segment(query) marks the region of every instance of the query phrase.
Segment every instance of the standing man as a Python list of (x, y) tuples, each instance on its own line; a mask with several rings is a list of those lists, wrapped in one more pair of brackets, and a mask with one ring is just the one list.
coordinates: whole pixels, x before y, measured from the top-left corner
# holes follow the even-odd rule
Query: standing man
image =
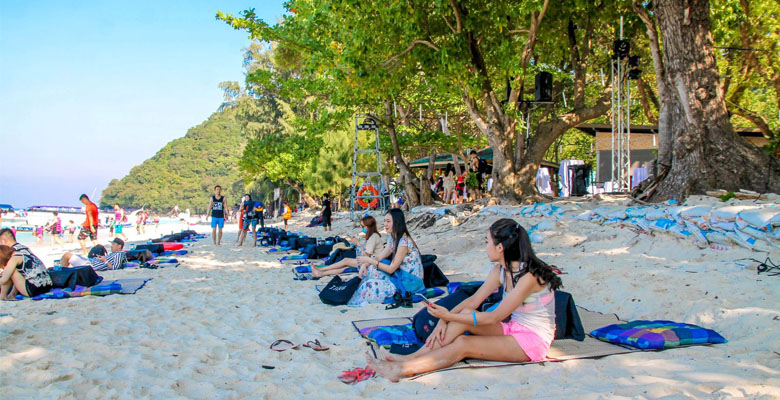
[(327, 193), (323, 195), (322, 206), (323, 206), (322, 217), (322, 224), (326, 232), (330, 230), (332, 231), (331, 218), (332, 215), (331, 202), (329, 199), (329, 194)]
[(95, 203), (91, 202), (89, 198), (86, 194), (82, 194), (79, 199), (86, 207), (85, 211), (86, 219), (82, 225), (81, 230), (77, 238), (81, 246), (83, 255), (87, 255), (88, 253), (85, 242), (88, 237), (92, 243), (92, 247), (96, 246), (98, 234), (99, 216), (98, 206)]
[(211, 213), (212, 238), (215, 245), (221, 245), (222, 231), (224, 227), (225, 217), (225, 211), (226, 201), (225, 197), (221, 195), (221, 186), (217, 185), (214, 189), (214, 195), (211, 197), (208, 209)]

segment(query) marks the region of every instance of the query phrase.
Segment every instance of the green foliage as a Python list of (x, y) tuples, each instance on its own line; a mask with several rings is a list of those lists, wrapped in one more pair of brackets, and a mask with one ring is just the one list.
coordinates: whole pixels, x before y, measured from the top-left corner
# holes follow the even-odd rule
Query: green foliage
[(223, 193), (230, 203), (237, 202), (243, 193), (243, 183), (238, 170), (239, 155), (246, 142), (241, 132), (241, 128), (234, 109), (213, 113), (205, 122), (188, 130), (185, 136), (168, 143), (151, 158), (132, 168), (129, 174), (120, 180), (114, 179), (101, 194), (101, 207), (118, 203), (124, 207), (133, 208), (143, 207), (161, 212), (167, 212), (177, 205), (183, 210), (188, 208), (193, 212), (205, 212), (214, 186), (220, 184), (223, 188)]

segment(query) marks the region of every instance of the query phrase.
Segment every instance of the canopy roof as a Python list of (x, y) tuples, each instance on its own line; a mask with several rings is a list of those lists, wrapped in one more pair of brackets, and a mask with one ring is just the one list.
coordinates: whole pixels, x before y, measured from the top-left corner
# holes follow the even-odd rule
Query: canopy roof
[[(452, 164), (453, 160), (452, 155), (448, 153), (449, 154), (440, 154), (436, 156), (434, 163), (434, 168), (444, 168), (448, 164)], [(480, 158), (485, 160), (492, 165), (493, 157), (493, 148), (488, 147), (477, 152)], [(423, 157), (410, 163), (410, 168), (427, 168), (429, 160), (429, 157)], [(544, 160), (542, 162), (542, 166), (556, 169), (560, 166), (552, 161)], [(466, 165), (466, 151), (463, 155), (458, 157), (461, 165)]]

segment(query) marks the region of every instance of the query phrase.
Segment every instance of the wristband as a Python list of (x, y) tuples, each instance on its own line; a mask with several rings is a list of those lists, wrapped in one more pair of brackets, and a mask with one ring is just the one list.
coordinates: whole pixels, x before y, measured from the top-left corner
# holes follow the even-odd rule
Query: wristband
[(474, 311), (472, 314), (474, 326), (476, 327), (477, 325), (477, 321), (476, 314)]

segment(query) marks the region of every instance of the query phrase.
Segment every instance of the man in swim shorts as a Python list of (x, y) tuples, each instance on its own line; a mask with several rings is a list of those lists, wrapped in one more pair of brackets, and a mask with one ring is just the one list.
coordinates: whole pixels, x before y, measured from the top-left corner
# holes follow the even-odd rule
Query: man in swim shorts
[(88, 253), (85, 242), (88, 237), (92, 243), (92, 247), (96, 245), (98, 235), (99, 215), (98, 209), (96, 204), (90, 201), (89, 197), (85, 194), (83, 194), (78, 198), (85, 206), (86, 219), (82, 225), (81, 230), (77, 238), (81, 246), (83, 255), (87, 255)]
[(208, 208), (210, 210), (211, 216), (212, 238), (215, 245), (221, 245), (222, 231), (224, 227), (225, 217), (225, 206), (227, 203), (225, 197), (221, 195), (221, 186), (217, 185), (214, 189), (214, 194), (211, 198)]

